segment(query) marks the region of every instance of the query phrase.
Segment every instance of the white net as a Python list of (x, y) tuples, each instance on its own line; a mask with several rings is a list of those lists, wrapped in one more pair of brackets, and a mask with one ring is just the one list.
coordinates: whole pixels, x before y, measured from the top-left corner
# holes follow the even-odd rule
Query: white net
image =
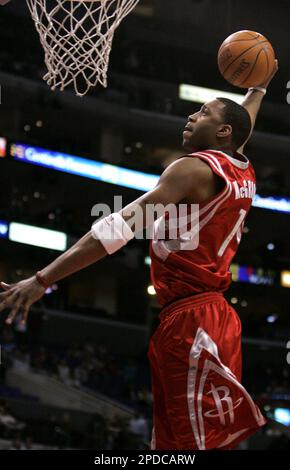
[(84, 96), (90, 89), (99, 83), (105, 87), (107, 86), (107, 75), (110, 53), (115, 30), (126, 15), (135, 7), (139, 0), (26, 0), (37, 29), (45, 54), (45, 61), (48, 71), (43, 78), (54, 91), (57, 87), (61, 90), (70, 85), (74, 87), (77, 96)]

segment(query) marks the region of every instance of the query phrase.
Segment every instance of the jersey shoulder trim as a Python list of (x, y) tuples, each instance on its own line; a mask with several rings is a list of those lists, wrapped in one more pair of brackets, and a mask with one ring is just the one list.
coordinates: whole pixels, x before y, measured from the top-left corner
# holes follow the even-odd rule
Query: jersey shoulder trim
[(209, 152), (205, 151), (199, 151), (201, 152), (196, 152), (190, 155), (189, 156), (198, 158), (207, 162), (211, 168), (214, 173), (221, 177), (228, 183), (228, 179), (224, 172), (221, 164), (216, 156)]
[(231, 163), (238, 168), (245, 170), (249, 167), (249, 161), (247, 157), (243, 154), (237, 151), (235, 155), (240, 155), (244, 160), (244, 161), (229, 155), (222, 151), (212, 149), (208, 149), (206, 152), (207, 154), (207, 151), (210, 155), (211, 153), (215, 154), (218, 154), (224, 157)]

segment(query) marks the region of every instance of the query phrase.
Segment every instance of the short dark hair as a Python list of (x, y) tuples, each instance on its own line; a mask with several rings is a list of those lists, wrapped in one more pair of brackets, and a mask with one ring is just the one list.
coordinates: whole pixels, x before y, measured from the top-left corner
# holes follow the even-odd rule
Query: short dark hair
[(235, 150), (242, 146), (242, 145), (248, 138), (251, 131), (251, 119), (249, 114), (247, 110), (242, 106), (231, 100), (227, 98), (216, 98), (225, 105), (222, 111), (223, 115), (223, 119), (225, 124), (230, 124), (232, 127), (232, 143), (235, 148)]

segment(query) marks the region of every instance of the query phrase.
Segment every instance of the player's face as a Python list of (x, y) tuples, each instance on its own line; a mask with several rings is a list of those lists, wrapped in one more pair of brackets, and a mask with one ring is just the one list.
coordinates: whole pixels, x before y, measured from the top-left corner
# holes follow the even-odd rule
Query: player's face
[(217, 100), (215, 100), (203, 105), (198, 112), (189, 116), (183, 135), (183, 146), (186, 151), (202, 150), (215, 147), (217, 142), (216, 138), (217, 132), (222, 123), (222, 111), (224, 104)]

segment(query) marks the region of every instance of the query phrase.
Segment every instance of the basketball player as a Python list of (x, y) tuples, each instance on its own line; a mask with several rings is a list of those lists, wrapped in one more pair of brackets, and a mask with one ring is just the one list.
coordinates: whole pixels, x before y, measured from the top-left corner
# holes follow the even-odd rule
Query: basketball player
[(241, 323), (235, 311), (226, 301), (223, 294), (231, 282), (230, 265), (239, 245), (244, 221), (254, 198), (256, 180), (252, 165), (243, 154), (243, 149), (251, 134), (267, 86), (278, 69), (277, 61), (268, 82), (248, 91), (242, 106), (227, 99), (218, 98), (202, 106), (200, 110), (189, 117), (183, 135), (183, 146), (187, 154), (174, 162), (163, 172), (156, 187), (120, 211), (98, 221), (80, 241), (33, 277), (11, 285), (0, 283), (4, 291), (0, 295), (0, 312), (8, 306), (11, 310), (6, 321), (10, 325), (20, 312), (25, 323), (31, 305), (43, 296), (48, 286), (118, 250), (134, 237), (135, 231), (132, 214), (141, 209), (144, 216), (143, 226), (146, 227), (145, 211), (148, 205), (188, 204), (199, 205), (199, 227), (174, 240), (158, 237), (160, 225), (167, 217), (166, 211), (154, 224), (154, 238), (151, 245), (152, 278), (162, 310), (160, 314), (160, 324), (151, 339), (148, 356), (151, 366), (154, 407), (154, 425), (150, 449), (167, 450), (183, 449), (190, 450), (229, 449), (264, 425), (266, 420), (241, 384)]

